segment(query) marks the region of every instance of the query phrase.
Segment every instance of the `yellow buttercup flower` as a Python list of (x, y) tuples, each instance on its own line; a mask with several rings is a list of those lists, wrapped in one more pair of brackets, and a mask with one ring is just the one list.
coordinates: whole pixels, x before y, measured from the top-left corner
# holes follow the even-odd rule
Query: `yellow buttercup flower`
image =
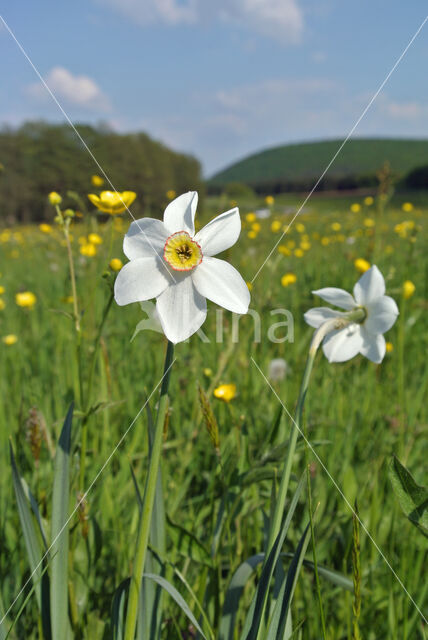
[(123, 262), (118, 258), (114, 258), (109, 262), (109, 266), (112, 271), (117, 272), (122, 268), (123, 264)]
[(39, 226), (40, 231), (43, 233), (44, 233), (48, 234), (52, 232), (52, 226), (49, 224), (45, 223), (41, 223)]
[(211, 377), (213, 373), (211, 368), (204, 368), (203, 370), (203, 374), (207, 377)]
[(297, 281), (297, 276), (293, 273), (287, 273), (281, 277), (281, 285), (284, 287), (290, 286), (288, 285), (293, 284)]
[(54, 205), (53, 206), (61, 204), (62, 200), (62, 198), (57, 192), (53, 191), (54, 192), (49, 193), (48, 197), (50, 204)]
[(0, 295), (3, 295), (5, 292), (5, 287), (1, 285), (0, 286)]
[(394, 347), (392, 343), (390, 342), (386, 342), (385, 347), (386, 347), (386, 351), (387, 353), (391, 353), (393, 351)]
[(271, 231), (275, 233), (281, 230), (281, 226), (282, 226), (280, 221), (273, 221), (271, 225)]
[(371, 218), (365, 218), (364, 221), (364, 226), (370, 228), (375, 226), (375, 221)]
[(89, 243), (91, 243), (95, 245), (99, 245), (102, 244), (103, 240), (99, 234), (95, 233), (91, 233), (88, 235), (88, 239)]
[(15, 299), (17, 305), (23, 308), (31, 309), (35, 306), (37, 299), (34, 293), (28, 291), (24, 291), (26, 292), (21, 292), (16, 294)]
[(0, 311), (4, 310), (5, 306), (6, 306), (6, 304), (2, 298), (0, 298)]
[(257, 233), (261, 230), (261, 226), (259, 222), (255, 222), (251, 224), (251, 229)]
[(273, 196), (271, 195), (267, 195), (265, 198), (265, 204), (268, 206), (272, 206), (274, 204), (275, 200)]
[(413, 204), (409, 202), (404, 202), (402, 206), (402, 210), (405, 212), (411, 212), (414, 208)]
[(324, 246), (326, 246), (330, 244), (330, 239), (327, 237), (322, 237), (321, 240), (321, 244)]
[(298, 248), (294, 250), (294, 255), (299, 258), (303, 257), (304, 255), (304, 251), (300, 248)]
[(374, 198), (372, 196), (368, 196), (364, 198), (364, 204), (367, 206), (371, 206), (374, 202)]
[(295, 248), (296, 244), (294, 240), (288, 240), (287, 242), (287, 246), (290, 250), (291, 249)]
[(331, 229), (336, 232), (340, 231), (341, 229), (341, 224), (338, 222), (333, 222), (331, 225)]
[(311, 247), (311, 243), (307, 241), (302, 241), (300, 244), (300, 249), (303, 249), (301, 250), (306, 251), (310, 249)]
[(257, 236), (258, 235), (256, 231), (252, 230), (247, 233), (249, 234), (247, 234), (250, 239), (255, 239)]
[(247, 222), (251, 223), (255, 221), (257, 217), (256, 216), (254, 212), (250, 212), (246, 214), (245, 218)]
[(350, 206), (350, 209), (353, 213), (357, 213), (361, 211), (361, 205), (358, 203), (354, 203)]
[(97, 246), (89, 242), (85, 244), (82, 244), (80, 248), (80, 252), (83, 256), (88, 257), (94, 257), (97, 253)]
[(102, 191), (100, 195), (92, 194), (88, 194), (88, 198), (97, 209), (105, 213), (112, 215), (116, 215), (123, 212), (126, 209), (133, 203), (136, 197), (136, 193), (131, 191), (118, 192), (114, 191)]
[(72, 304), (74, 301), (74, 300), (73, 296), (69, 295), (71, 296), (66, 296), (62, 298), (61, 297), (61, 301), (68, 304)]
[(2, 341), (5, 345), (9, 346), (13, 345), (18, 341), (18, 337), (16, 335), (12, 334), (8, 334), (8, 335), (2, 337)]
[(213, 392), (215, 397), (222, 400), (227, 403), (234, 399), (236, 396), (237, 390), (236, 385), (232, 383), (233, 384), (224, 384), (217, 387)]
[(172, 189), (171, 189), (166, 192), (166, 196), (168, 200), (172, 200), (176, 198), (176, 191)]
[(253, 287), (252, 283), (250, 282), (246, 282), (247, 287), (249, 291), (252, 291)]
[(291, 252), (289, 248), (284, 245), (279, 245), (278, 248), (278, 252), (283, 255), (286, 256), (290, 256), (291, 254)]
[(296, 229), (298, 233), (304, 233), (305, 231), (305, 225), (302, 223), (297, 223), (296, 225)]
[(402, 292), (404, 299), (408, 299), (413, 296), (414, 293), (416, 288), (413, 282), (409, 280), (407, 280), (403, 283), (402, 288)]
[(101, 187), (104, 183), (104, 179), (101, 177), (97, 175), (92, 175), (91, 178), (91, 182), (93, 186), (97, 187)]
[(361, 273), (363, 273), (370, 269), (370, 263), (366, 260), (362, 258), (359, 258), (355, 259), (354, 264), (355, 268)]

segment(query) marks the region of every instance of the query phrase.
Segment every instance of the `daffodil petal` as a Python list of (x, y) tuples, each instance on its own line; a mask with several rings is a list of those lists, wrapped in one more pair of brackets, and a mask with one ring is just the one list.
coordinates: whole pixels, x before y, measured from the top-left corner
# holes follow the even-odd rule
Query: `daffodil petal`
[(238, 208), (234, 208), (216, 217), (201, 229), (196, 235), (194, 239), (201, 247), (204, 256), (213, 256), (229, 248), (235, 244), (239, 237), (241, 226), (241, 222)]
[(164, 213), (164, 224), (170, 234), (180, 231), (187, 231), (193, 238), (194, 232), (194, 221), (198, 199), (198, 192), (190, 191), (181, 195), (169, 203)]
[(246, 315), (250, 301), (250, 294), (247, 285), (239, 273), (233, 266), (226, 262), (217, 258), (204, 256), (202, 263), (192, 272), (192, 278), (195, 286), (200, 294), (217, 304), (233, 312)]
[(159, 296), (168, 286), (170, 282), (167, 272), (162, 261), (158, 258), (153, 256), (140, 258), (127, 263), (119, 272), (115, 282), (114, 290), (116, 303), (121, 306), (138, 301), (144, 301)]
[(360, 352), (363, 342), (360, 325), (352, 324), (343, 329), (330, 333), (323, 342), (323, 349), (324, 353), (330, 362), (344, 362), (351, 359)]
[(124, 238), (123, 249), (126, 256), (131, 260), (155, 255), (162, 257), (166, 240), (169, 234), (164, 225), (160, 220), (149, 218), (143, 218), (132, 222)]
[(355, 307), (356, 303), (352, 295), (343, 289), (331, 287), (327, 287), (319, 290), (312, 291), (313, 294), (318, 296), (327, 302), (336, 306), (344, 309), (349, 310)]
[(184, 341), (196, 332), (206, 319), (207, 311), (206, 299), (197, 291), (189, 274), (175, 274), (176, 281), (172, 284), (158, 297), (156, 307), (159, 318), (164, 332), (170, 342), (177, 343)]
[(383, 277), (376, 265), (374, 265), (364, 273), (355, 285), (353, 291), (356, 302), (360, 305), (364, 305), (384, 295), (385, 293), (385, 282)]
[(375, 363), (381, 363), (385, 355), (386, 349), (386, 344), (384, 336), (382, 334), (374, 335), (366, 331), (364, 327), (362, 327), (361, 332), (363, 338), (363, 342), (360, 348), (360, 353), (370, 360)]
[(399, 312), (396, 302), (390, 296), (383, 296), (372, 302), (366, 303), (365, 307), (367, 312), (367, 317), (364, 322), (365, 329), (372, 334), (383, 334), (391, 328), (395, 322)]
[(304, 319), (308, 325), (317, 329), (325, 322), (330, 319), (335, 317), (339, 317), (343, 314), (341, 312), (331, 309), (327, 307), (318, 307), (308, 310), (304, 315)]

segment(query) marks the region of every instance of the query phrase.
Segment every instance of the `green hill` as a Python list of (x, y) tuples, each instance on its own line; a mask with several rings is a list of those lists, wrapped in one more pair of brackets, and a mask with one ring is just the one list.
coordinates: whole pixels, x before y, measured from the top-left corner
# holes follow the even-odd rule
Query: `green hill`
[[(229, 183), (238, 182), (247, 184), (257, 189), (270, 186), (301, 187), (307, 188), (308, 184), (313, 183), (318, 179), (342, 143), (342, 139), (317, 142), (293, 144), (267, 149), (243, 159), (213, 176), (209, 182), (211, 188), (221, 188)], [(375, 179), (375, 173), (388, 161), (391, 169), (400, 178), (416, 167), (428, 164), (428, 140), (402, 139), (354, 139), (347, 142), (328, 171), (325, 182), (337, 185), (343, 182), (343, 188), (368, 184)]]

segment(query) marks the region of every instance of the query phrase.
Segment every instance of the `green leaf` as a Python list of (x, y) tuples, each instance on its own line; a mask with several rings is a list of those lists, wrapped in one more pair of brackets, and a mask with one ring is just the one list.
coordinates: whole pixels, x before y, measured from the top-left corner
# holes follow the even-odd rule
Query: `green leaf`
[(31, 572), (31, 577), (39, 610), (42, 618), (43, 631), (46, 638), (50, 638), (50, 606), (48, 594), (49, 594), (49, 579), (47, 574), (44, 569), (46, 565), (43, 559), (43, 552), (28, 502), (26, 487), (21, 479), (16, 463), (12, 445), (10, 442), (10, 454), (12, 470), (12, 480), (14, 487), (18, 507), (18, 511)]
[(52, 635), (55, 640), (66, 640), (69, 626), (68, 617), (68, 554), (69, 532), (67, 520), (69, 516), (69, 484), (71, 431), (73, 411), (73, 402), (68, 411), (60, 436), (55, 456), (53, 486), (52, 507), (51, 540), (52, 567), (51, 574), (51, 615)]
[(301, 477), (290, 505), (284, 524), (277, 537), (264, 565), (250, 611), (247, 616), (242, 634), (242, 638), (249, 640), (256, 640), (264, 614), (271, 581), (280, 553), (282, 547), (298, 502), (305, 478), (305, 472)]
[(300, 540), (297, 548), (292, 560), (284, 582), (274, 611), (266, 640), (276, 640), (290, 638), (291, 631), (288, 627), (287, 622), (291, 603), (304, 557), (309, 541), (310, 528), (308, 524)]
[(208, 640), (207, 639), (201, 628), (189, 607), (180, 594), (166, 579), (158, 575), (145, 573), (143, 576), (145, 579), (149, 579), (154, 581), (167, 591), (188, 618), (204, 640)]
[(408, 470), (400, 462), (395, 455), (391, 461), (389, 469), (389, 477), (395, 494), (403, 511), (407, 517), (424, 535), (428, 535), (428, 490), (424, 487), (417, 484)]
[(120, 583), (113, 596), (111, 612), (112, 628), (112, 640), (123, 640), (125, 625), (125, 608), (126, 598), (129, 590), (130, 578), (128, 578)]

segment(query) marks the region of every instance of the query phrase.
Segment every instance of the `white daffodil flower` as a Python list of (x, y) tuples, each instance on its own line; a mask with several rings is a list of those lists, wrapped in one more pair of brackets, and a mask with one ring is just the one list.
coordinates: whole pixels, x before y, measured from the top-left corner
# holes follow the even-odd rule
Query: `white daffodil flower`
[(227, 249), (235, 244), (240, 234), (241, 224), (238, 208), (232, 209), (218, 216), (195, 234), (194, 221), (198, 199), (198, 192), (188, 192), (173, 200), (165, 209), (163, 221), (146, 217), (132, 223), (124, 239), (123, 251), (130, 261), (120, 270), (115, 283), (115, 300), (120, 305), (156, 298), (156, 310), (166, 337), (173, 343), (184, 341), (199, 329), (205, 320), (207, 313), (206, 298), (237, 314), (247, 314), (250, 298), (247, 285), (236, 269), (228, 263), (213, 256)]
[[(375, 363), (380, 363), (383, 359), (386, 348), (383, 334), (393, 326), (399, 313), (396, 303), (391, 297), (385, 295), (385, 281), (377, 266), (373, 265), (370, 269), (365, 272), (354, 286), (353, 296), (344, 290), (336, 288), (325, 288), (312, 292), (324, 300), (346, 311), (342, 312), (325, 307), (314, 308), (304, 314), (305, 321), (311, 326), (317, 329), (326, 322), (334, 318), (343, 318), (346, 326), (328, 333), (323, 340), (323, 351), (330, 362), (345, 362), (360, 353)], [(356, 310), (363, 310), (361, 322), (350, 321), (346, 324), (346, 318), (352, 315)]]

